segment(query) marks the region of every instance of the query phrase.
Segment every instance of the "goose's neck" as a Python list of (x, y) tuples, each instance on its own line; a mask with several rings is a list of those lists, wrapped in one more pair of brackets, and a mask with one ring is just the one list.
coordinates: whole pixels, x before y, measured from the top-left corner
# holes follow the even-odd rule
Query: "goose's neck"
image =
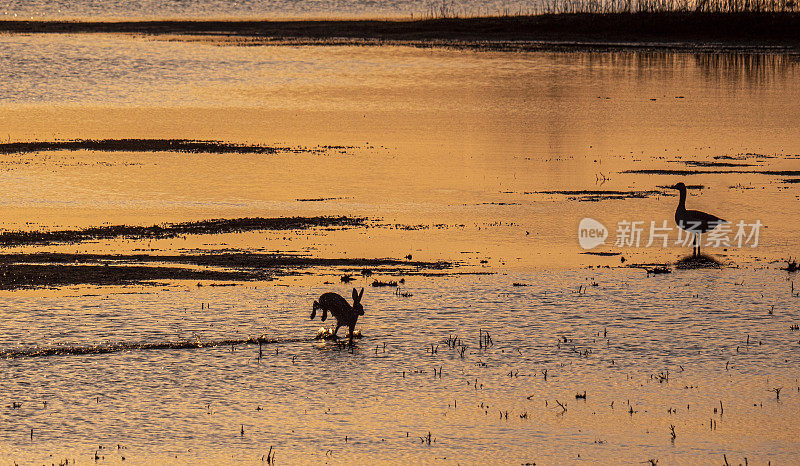
[(687, 195), (687, 191), (686, 189), (682, 189), (681, 191), (680, 189), (680, 194), (679, 203), (677, 209), (679, 211), (684, 211), (686, 210), (685, 205)]

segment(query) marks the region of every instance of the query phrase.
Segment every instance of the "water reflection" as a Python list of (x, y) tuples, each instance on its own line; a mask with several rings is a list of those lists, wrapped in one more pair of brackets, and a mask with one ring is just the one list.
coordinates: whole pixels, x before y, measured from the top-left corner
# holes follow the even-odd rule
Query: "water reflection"
[(697, 67), (701, 72), (704, 78), (711, 82), (754, 87), (774, 83), (784, 83), (796, 69), (800, 59), (797, 55), (789, 54), (735, 53), (702, 53), (694, 55), (694, 60)]
[(787, 81), (797, 69), (800, 58), (796, 54), (782, 53), (707, 52), (701, 53), (686, 53), (667, 51), (626, 51), (622, 52), (576, 54), (563, 58), (570, 61), (575, 57), (590, 70), (590, 74), (601, 74), (605, 72), (620, 72), (624, 70), (632, 70), (639, 79), (668, 79), (679, 76), (690, 70), (698, 70), (702, 79), (714, 84), (757, 86), (767, 84)]
[[(79, 36), (10, 36), (0, 39), (0, 104), (136, 105), (179, 106), (189, 105), (292, 106), (376, 107), (437, 108), (464, 109), (459, 103), (469, 98), (477, 108), (484, 106), (487, 95), (507, 112), (527, 112), (532, 106), (519, 104), (534, 101), (544, 95), (550, 100), (574, 101), (584, 90), (604, 98), (611, 89), (640, 92), (648, 89), (630, 89), (632, 85), (684, 87), (784, 85), (796, 76), (798, 57), (786, 54), (714, 53), (693, 54), (672, 52), (634, 51), (595, 53), (547, 53), (469, 52), (446, 49), (422, 51), (405, 47), (302, 47), (217, 47), (212, 43), (191, 43), (148, 41), (112, 36), (95, 37)], [(456, 80), (464, 83), (456, 89), (449, 84)]]

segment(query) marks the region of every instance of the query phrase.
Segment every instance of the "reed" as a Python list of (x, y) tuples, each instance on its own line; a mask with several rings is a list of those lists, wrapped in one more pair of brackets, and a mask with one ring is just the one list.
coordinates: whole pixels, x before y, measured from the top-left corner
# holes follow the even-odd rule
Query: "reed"
[(485, 331), (479, 328), (479, 348), (482, 349), (487, 348), (494, 345), (494, 343), (488, 331)]
[(430, 430), (426, 436), (419, 437), (421, 441), (421, 443), (429, 445), (432, 445), (430, 444), (436, 441), (436, 439), (431, 437), (433, 436), (432, 435)]
[(779, 13), (796, 11), (798, 0), (544, 0), (536, 5), (526, 8), (519, 7), (515, 10), (505, 7), (498, 11), (473, 11), (462, 5), (457, 4), (454, 0), (429, 0), (426, 5), (426, 12), (422, 15), (424, 19), (438, 19), (489, 16), (509, 17), (548, 14), (603, 14), (626, 13), (698, 12), (713, 13)]
[(797, 260), (791, 258), (791, 257), (785, 262), (787, 262), (787, 266), (782, 269), (790, 272), (796, 272), (799, 268)]
[(426, 5), (426, 13), (422, 16), (429, 19), (440, 18), (457, 18), (464, 15), (465, 11), (459, 6), (458, 6), (454, 0), (429, 0)]

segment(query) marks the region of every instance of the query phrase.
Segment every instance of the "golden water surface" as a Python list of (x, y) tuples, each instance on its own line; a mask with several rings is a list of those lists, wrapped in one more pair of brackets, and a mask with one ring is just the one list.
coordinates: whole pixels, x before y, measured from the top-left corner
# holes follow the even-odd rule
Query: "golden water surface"
[[(718, 463), (786, 464), (797, 460), (800, 428), (795, 416), (800, 406), (798, 303), (784, 260), (797, 254), (798, 174), (800, 167), (800, 65), (796, 56), (769, 54), (641, 52), (520, 53), (409, 47), (237, 47), (228, 43), (152, 40), (138, 37), (13, 35), (0, 37), (0, 141), (147, 138), (213, 140), (294, 148), (277, 154), (203, 154), (148, 152), (63, 151), (3, 154), (0, 158), (0, 227), (6, 230), (72, 229), (109, 224), (147, 225), (218, 218), (341, 215), (367, 217), (370, 228), (235, 233), (146, 240), (125, 238), (73, 244), (6, 248), (5, 253), (54, 251), (171, 254), (197, 249), (295, 252), (321, 258), (400, 258), (457, 263), (445, 276), (406, 275), (406, 298), (359, 276), (354, 285), (367, 288), (361, 338), (352, 353), (331, 343), (281, 343), (268, 346), (260, 359), (254, 345), (4, 360), (0, 382), (0, 457), (19, 462), (122, 463), (261, 462), (272, 446), (279, 462), (568, 463)], [(307, 321), (312, 301), (325, 290), (351, 294), (338, 276), (352, 270), (322, 267), (272, 281), (217, 288), (181, 282), (113, 287), (84, 286), (0, 292), (1, 349), (244, 337), (264, 334), (280, 340), (312, 337), (321, 323)], [(693, 186), (686, 204), (734, 222), (763, 223), (758, 246), (703, 248), (726, 265), (720, 269), (680, 270), (652, 277), (630, 263), (671, 263), (689, 253), (689, 247), (615, 246), (618, 221), (672, 222), (677, 193), (664, 187), (680, 181)], [(582, 254), (577, 228), (584, 216), (603, 222), (610, 234), (602, 256)], [(584, 190), (646, 194), (587, 198)], [(465, 349), (447, 347), (448, 336), (458, 336)], [(682, 170), (687, 172), (627, 173), (631, 170)], [(478, 344), (484, 330), (494, 344)]]

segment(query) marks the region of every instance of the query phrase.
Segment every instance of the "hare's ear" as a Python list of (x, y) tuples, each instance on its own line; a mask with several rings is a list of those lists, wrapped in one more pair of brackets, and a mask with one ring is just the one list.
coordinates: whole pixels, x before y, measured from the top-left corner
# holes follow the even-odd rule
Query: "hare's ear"
[(363, 296), (364, 292), (364, 288), (362, 287), (360, 292), (359, 295), (359, 302)]
[(360, 298), (358, 292), (356, 288), (353, 288), (352, 292), (352, 296), (354, 303), (357, 303)]

